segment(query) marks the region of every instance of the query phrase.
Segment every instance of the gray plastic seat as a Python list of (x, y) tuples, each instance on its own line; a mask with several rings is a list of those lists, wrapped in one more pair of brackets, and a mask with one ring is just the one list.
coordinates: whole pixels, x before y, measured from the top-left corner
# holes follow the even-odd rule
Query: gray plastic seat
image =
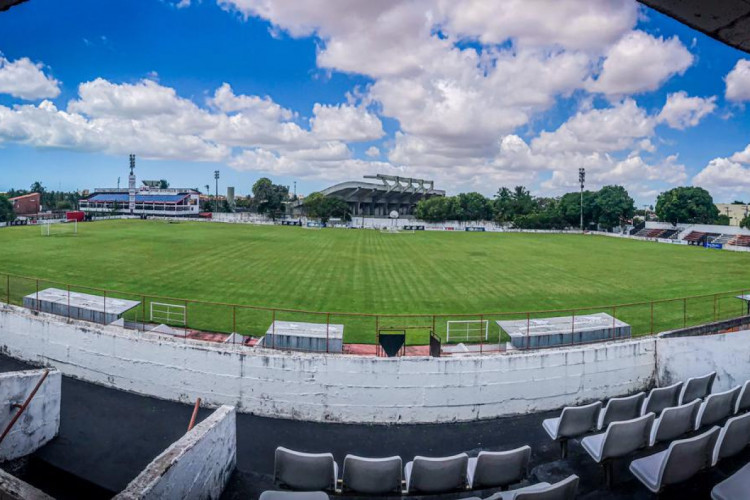
[(343, 461), (342, 482), (342, 491), (378, 495), (385, 495), (391, 493), (401, 494), (402, 489), (402, 474), (403, 466), (401, 458), (397, 456), (385, 458), (369, 458), (347, 455)]
[(678, 382), (669, 386), (661, 388), (655, 388), (650, 391), (643, 403), (641, 414), (653, 413), (658, 417), (665, 408), (677, 406), (683, 383)]
[(477, 457), (472, 457), (468, 459), (467, 476), (468, 484), (471, 489), (476, 489), (502, 487), (517, 483), (524, 479), (527, 472), (532, 449), (527, 445), (513, 450), (497, 452), (481, 451)]
[(515, 490), (500, 492), (491, 496), (486, 500), (573, 500), (576, 496), (579, 481), (579, 477), (575, 475), (571, 475), (565, 479), (554, 484), (550, 484), (545, 482), (536, 484)]
[(640, 411), (646, 396), (642, 391), (632, 396), (615, 398), (611, 398), (600, 413), (597, 427), (599, 430), (606, 429), (609, 424), (613, 422), (620, 421), (631, 420), (641, 415)]
[(652, 412), (648, 414), (630, 420), (610, 423), (605, 432), (591, 436), (584, 437), (581, 442), (582, 447), (596, 462), (604, 465), (605, 483), (610, 487), (612, 479), (612, 460), (625, 456), (649, 445), (649, 439), (655, 416)]
[(696, 399), (691, 402), (680, 406), (666, 408), (658, 418), (657, 417), (652, 428), (650, 439), (650, 446), (654, 446), (657, 442), (668, 441), (684, 435), (694, 430), (696, 421), (697, 414), (701, 404), (700, 400)]
[(734, 414), (735, 405), (740, 391), (740, 386), (736, 386), (730, 390), (709, 395), (702, 403), (697, 415), (695, 427), (696, 430), (702, 427), (716, 423)]
[(725, 480), (716, 485), (711, 492), (711, 496), (712, 500), (746, 500), (750, 491), (750, 462)]
[(715, 426), (704, 433), (690, 438), (673, 441), (667, 450), (632, 461), (629, 468), (632, 474), (651, 491), (657, 493), (665, 486), (682, 482), (688, 480), (698, 472), (711, 466), (713, 449), (719, 433), (719, 428)]
[(544, 429), (553, 440), (561, 442), (561, 454), (564, 459), (567, 455), (567, 439), (578, 437), (596, 429), (598, 421), (598, 415), (602, 406), (602, 402), (598, 401), (588, 405), (577, 407), (564, 407), (559, 418), (545, 419), (542, 424)]
[(279, 491), (265, 491), (260, 495), (259, 500), (329, 500), (330, 497), (325, 492), (301, 492)]
[(338, 474), (338, 467), (332, 454), (328, 453), (316, 454), (298, 452), (282, 447), (278, 447), (275, 452), (274, 475), (274, 481), (277, 485), (294, 490), (310, 491), (325, 490), (335, 491)]
[(437, 493), (450, 492), (465, 489), (467, 485), (467, 474), (468, 456), (465, 452), (454, 456), (437, 458), (417, 456), (413, 461), (406, 464), (404, 472), (408, 492)]
[(735, 455), (742, 451), (750, 442), (750, 413), (740, 415), (730, 418), (721, 429), (715, 448), (712, 462), (714, 466), (717, 462), (721, 460)]
[(750, 409), (750, 379), (743, 384), (743, 385), (739, 395), (737, 401), (735, 409), (735, 413), (739, 413), (744, 412)]
[(686, 381), (682, 388), (680, 395), (679, 404), (682, 404), (693, 401), (695, 399), (703, 399), (710, 394), (716, 374), (716, 372), (714, 371), (703, 376), (690, 378)]

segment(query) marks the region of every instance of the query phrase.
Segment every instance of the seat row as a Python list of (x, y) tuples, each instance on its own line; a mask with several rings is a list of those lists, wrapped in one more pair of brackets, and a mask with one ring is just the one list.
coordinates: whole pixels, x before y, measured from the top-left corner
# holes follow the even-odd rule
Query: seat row
[[(281, 488), (298, 491), (327, 491), (339, 493), (375, 495), (424, 494), (447, 493), (475, 489), (504, 488), (522, 482), (527, 476), (531, 450), (528, 445), (513, 450), (497, 452), (482, 451), (475, 458), (463, 453), (448, 457), (426, 457), (418, 456), (403, 466), (401, 457), (371, 458), (347, 455), (344, 460), (340, 480), (338, 465), (330, 453), (311, 454), (280, 447), (275, 450), (274, 483)], [(510, 491), (501, 492), (495, 499), (536, 498), (543, 493), (560, 492), (562, 498), (574, 498), (578, 477), (572, 476), (556, 484), (540, 483)]]
[[(654, 442), (668, 440), (685, 433), (675, 434), (674, 426), (684, 425), (690, 421), (694, 430), (716, 423), (732, 415), (750, 410), (750, 380), (725, 392), (710, 394), (716, 374), (712, 372), (703, 376), (688, 379), (685, 383), (681, 382), (665, 387), (652, 389), (648, 394), (642, 392), (631, 396), (610, 399), (605, 406), (600, 402), (595, 402), (588, 405), (564, 408), (559, 417), (544, 420), (542, 426), (551, 439), (560, 443), (562, 458), (566, 457), (568, 440), (586, 435), (594, 431), (606, 429), (611, 423), (628, 420), (651, 413), (655, 415)], [(667, 416), (662, 419), (662, 413), (668, 409)]]

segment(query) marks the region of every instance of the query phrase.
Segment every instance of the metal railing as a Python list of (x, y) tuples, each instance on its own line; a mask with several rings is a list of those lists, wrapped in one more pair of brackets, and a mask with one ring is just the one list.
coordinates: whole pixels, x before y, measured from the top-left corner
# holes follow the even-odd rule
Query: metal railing
[[(39, 293), (50, 288), (62, 290), (67, 296), (67, 304), (61, 303), (55, 312), (72, 320), (85, 319), (75, 307), (71, 307), (71, 297), (78, 293), (101, 297), (101, 317), (106, 317), (118, 300), (131, 300), (139, 304), (121, 315), (126, 327), (146, 332), (162, 322), (176, 334), (188, 338), (226, 339), (229, 344), (246, 343), (249, 338), (258, 338), (275, 331), (279, 321), (325, 325), (326, 336), (325, 351), (334, 352), (329, 332), (339, 325), (344, 331), (343, 352), (378, 355), (383, 353), (376, 347), (380, 332), (399, 330), (406, 332), (406, 345), (414, 354), (429, 355), (430, 333), (441, 337), (446, 353), (460, 342), (479, 354), (505, 350), (511, 338), (497, 323), (503, 321), (514, 321), (527, 326), (520, 328), (521, 341), (517, 335), (512, 344), (515, 349), (542, 348), (532, 342), (535, 328), (553, 318), (565, 317), (570, 323), (570, 330), (554, 346), (588, 343), (582, 338), (584, 315), (608, 313), (613, 322), (608, 334), (598, 340), (616, 339), (620, 320), (628, 324), (634, 337), (743, 316), (750, 313), (747, 302), (737, 299), (737, 295), (747, 295), (749, 290), (741, 290), (628, 303), (528, 311), (507, 311), (476, 313), (401, 314), (317, 311), (216, 302), (100, 288), (0, 272), (0, 302), (41, 310)], [(489, 324), (488, 336), (481, 327), (475, 338), (448, 339), (446, 332), (449, 321), (475, 321), (479, 325)], [(168, 317), (150, 318), (151, 303), (167, 304), (184, 309), (184, 315), (170, 324)]]

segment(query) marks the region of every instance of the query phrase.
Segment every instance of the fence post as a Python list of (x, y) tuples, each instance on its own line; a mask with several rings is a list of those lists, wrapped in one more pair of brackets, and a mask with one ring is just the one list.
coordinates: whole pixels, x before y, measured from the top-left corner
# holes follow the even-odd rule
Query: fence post
[(146, 299), (145, 295), (142, 295), (142, 319), (141, 317), (142, 332), (145, 333), (146, 313)]
[(717, 302), (718, 294), (714, 294), (713, 301), (713, 321), (715, 322), (718, 320), (717, 315)]
[(36, 309), (38, 313), (40, 311), (39, 296), (39, 281), (40, 280), (36, 279), (36, 301), (35, 299), (36, 305)]
[(526, 344), (526, 348), (528, 349), (530, 345), (530, 312), (527, 312), (527, 327)]
[(274, 308), (272, 311), (272, 348), (275, 348), (275, 329), (276, 315), (276, 311)]
[(236, 305), (232, 305), (233, 315), (232, 343), (234, 346), (235, 342), (237, 333), (236, 332)]
[(652, 336), (654, 333), (654, 303), (655, 302), (651, 301), (650, 306), (650, 332)]
[(10, 274), (6, 275), (6, 285), (7, 293), (6, 291), (7, 297), (7, 304), (10, 305), (10, 296), (11, 298), (10, 289)]
[[(484, 338), (482, 334), (483, 333), (481, 330), (484, 326), (484, 316), (480, 314), (480, 356), (483, 352), (483, 344)], [(488, 332), (488, 328), (489, 327), (485, 328), (485, 332)]]
[(575, 310), (572, 311), (571, 332), (571, 345), (575, 344), (574, 338), (575, 340)]
[(612, 339), (614, 340), (616, 337), (616, 306), (613, 306), (613, 312), (612, 316), (613, 320), (612, 327)]
[(103, 299), (103, 324), (107, 325), (106, 316), (106, 307), (107, 293), (105, 289), (103, 292), (104, 301)]
[(326, 314), (326, 353), (329, 353), (329, 338), (330, 318), (330, 312), (329, 312), (327, 313)]
[(70, 288), (70, 284), (67, 284), (67, 312), (69, 322), (71, 319), (71, 307), (70, 309), (71, 298), (70, 294), (71, 294)]
[(685, 298), (683, 298), (683, 328), (686, 328), (687, 324), (687, 299)]
[(375, 317), (375, 326), (376, 330), (375, 341), (376, 348), (375, 349), (376, 357), (380, 357), (380, 353), (379, 334), (379, 317), (377, 314)]
[(188, 301), (184, 301), (185, 311), (185, 316), (184, 335), (184, 339), (188, 338), (187, 337), (188, 331), (188, 306), (189, 302)]

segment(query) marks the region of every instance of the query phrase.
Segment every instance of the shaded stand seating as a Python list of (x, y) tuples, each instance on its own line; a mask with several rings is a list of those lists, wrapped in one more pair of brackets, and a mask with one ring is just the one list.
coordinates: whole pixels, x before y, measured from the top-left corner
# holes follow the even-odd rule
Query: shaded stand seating
[(634, 395), (626, 397), (611, 398), (599, 415), (598, 423), (597, 427), (599, 430), (606, 429), (611, 422), (630, 420), (639, 416), (641, 408), (646, 396), (642, 391)]
[(711, 492), (711, 496), (712, 500), (746, 500), (750, 492), (750, 464), (747, 464), (734, 474), (714, 487)]
[(496, 493), (486, 500), (573, 500), (576, 496), (579, 480), (578, 475), (572, 475), (567, 478), (554, 484), (544, 482), (515, 490)]
[(404, 474), (408, 493), (442, 493), (466, 489), (467, 483), (467, 476), (468, 456), (465, 452), (454, 456), (437, 458), (417, 456), (413, 461), (406, 464)]
[(567, 455), (567, 443), (569, 439), (584, 435), (597, 428), (598, 416), (602, 406), (602, 402), (598, 401), (588, 405), (577, 407), (566, 407), (563, 409), (560, 417), (544, 420), (542, 425), (544, 429), (552, 439), (559, 442), (561, 447), (561, 455), (564, 459)]
[(629, 468), (633, 475), (651, 491), (657, 493), (665, 486), (686, 481), (702, 470), (711, 466), (714, 446), (719, 434), (719, 428), (715, 426), (706, 432), (691, 438), (673, 441), (667, 450), (642, 458), (632, 461)]
[(681, 381), (666, 387), (652, 389), (644, 401), (641, 414), (653, 413), (658, 416), (665, 408), (677, 406), (679, 399), (683, 383)]
[(309, 491), (324, 490), (335, 491), (338, 477), (338, 467), (331, 453), (314, 454), (298, 452), (278, 446), (275, 453), (274, 480), (277, 485), (294, 490)]
[(729, 419), (721, 430), (715, 447), (712, 464), (715, 465), (721, 460), (735, 455), (741, 452), (750, 442), (750, 413), (746, 413)]
[(649, 445), (649, 437), (655, 416), (652, 412), (648, 414), (631, 420), (610, 423), (605, 433), (584, 437), (581, 442), (582, 446), (591, 457), (598, 463), (603, 465), (605, 473), (605, 483), (610, 487), (612, 472), (612, 460), (618, 458), (626, 456), (640, 449)]
[(735, 409), (735, 413), (741, 413), (750, 410), (750, 379), (744, 383), (740, 392), (737, 400)]
[(330, 497), (326, 493), (318, 491), (319, 492), (303, 492), (281, 491), (265, 491), (260, 495), (259, 500), (330, 500)]
[(692, 402), (679, 406), (664, 409), (661, 415), (656, 419), (652, 428), (650, 439), (650, 446), (654, 445), (658, 442), (669, 441), (684, 435), (694, 430), (697, 414), (701, 404), (700, 400), (693, 400)]
[(531, 455), (531, 449), (528, 445), (513, 450), (497, 452), (480, 452), (477, 457), (473, 457), (468, 459), (467, 477), (470, 489), (477, 489), (503, 487), (518, 483), (526, 477), (528, 469), (528, 465)]
[(716, 371), (712, 372), (700, 377), (689, 378), (685, 383), (680, 394), (679, 403), (677, 404), (684, 404), (692, 401), (696, 399), (703, 399), (710, 394), (716, 374)]
[(695, 429), (697, 430), (702, 427), (714, 424), (734, 414), (736, 401), (741, 388), (738, 386), (732, 389), (720, 393), (710, 394), (702, 403), (696, 419)]
[(403, 466), (401, 458), (397, 456), (385, 458), (369, 458), (347, 455), (343, 463), (342, 480), (342, 491), (374, 495), (401, 494), (403, 478), (402, 474)]

